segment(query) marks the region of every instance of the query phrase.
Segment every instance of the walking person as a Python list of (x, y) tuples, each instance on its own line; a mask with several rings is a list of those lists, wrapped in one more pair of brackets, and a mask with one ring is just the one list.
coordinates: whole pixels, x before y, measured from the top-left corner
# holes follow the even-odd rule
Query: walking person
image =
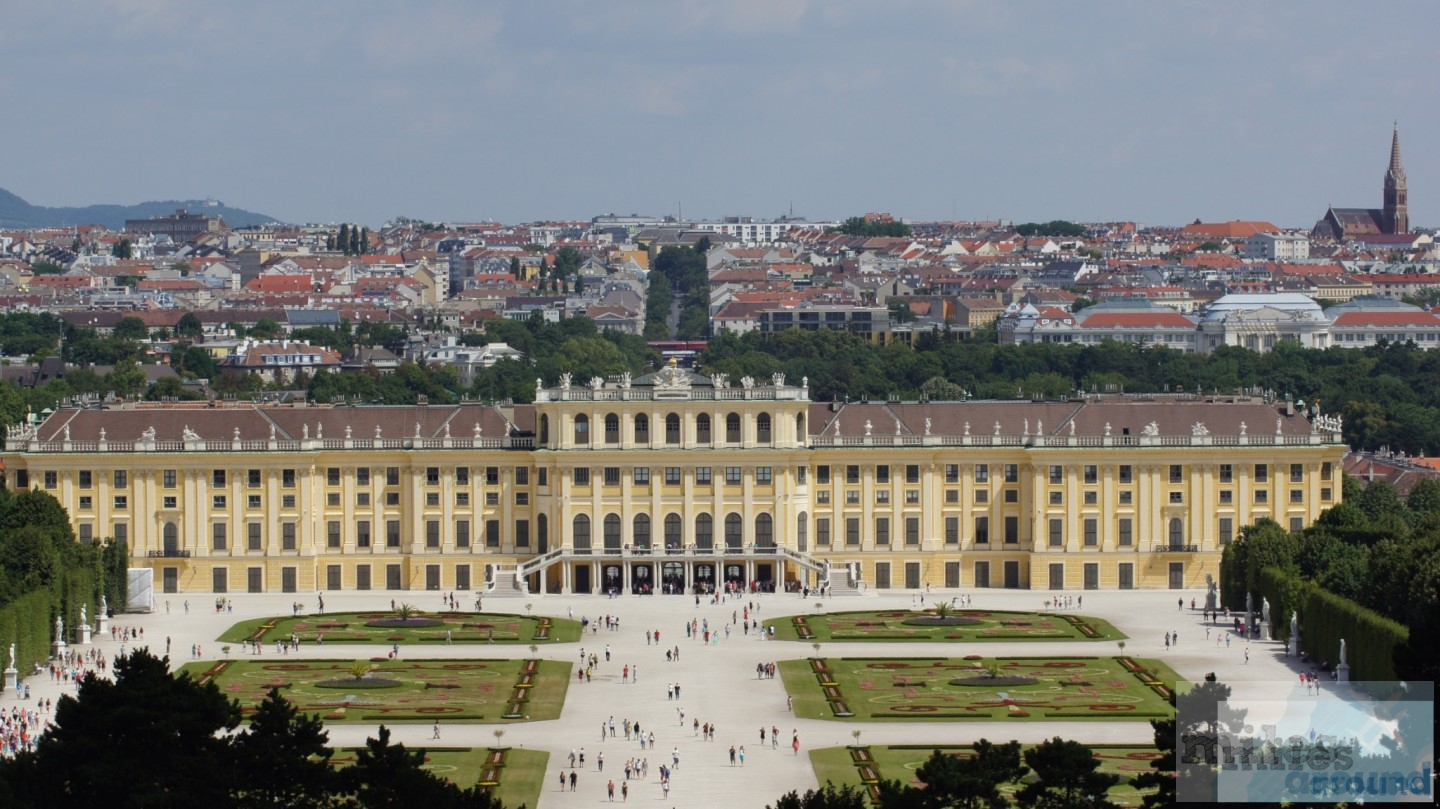
[(438, 719), (434, 723), (432, 735), (432, 740), (440, 740), (440, 723)]

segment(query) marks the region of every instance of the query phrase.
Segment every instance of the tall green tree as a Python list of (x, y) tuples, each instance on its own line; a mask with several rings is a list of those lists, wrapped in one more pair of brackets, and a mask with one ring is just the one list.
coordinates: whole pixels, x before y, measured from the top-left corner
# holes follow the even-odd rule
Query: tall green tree
[(970, 756), (951, 755), (935, 750), (929, 759), (916, 770), (915, 778), (925, 786), (919, 787), (893, 780), (881, 783), (877, 809), (1001, 809), (1009, 805), (999, 787), (1019, 782), (1029, 770), (1021, 761), (1021, 745), (1017, 740), (997, 745), (982, 738), (974, 745), (974, 754)]
[(767, 805), (767, 809), (868, 809), (868, 804), (863, 792), (853, 785), (836, 786), (831, 782), (817, 789), (807, 790), (804, 794), (794, 791), (785, 794), (773, 804)]
[(1016, 793), (1016, 802), (1024, 809), (1117, 809), (1118, 805), (1107, 799), (1108, 790), (1119, 782), (1119, 776), (1100, 772), (1100, 763), (1089, 748), (1080, 743), (1056, 737), (1024, 752), (1024, 761), (1039, 776), (1037, 781), (1029, 784)]
[(340, 777), (329, 762), (333, 751), (327, 746), (328, 736), (318, 715), (306, 716), (281, 696), (278, 689), (272, 688), (257, 706), (247, 730), (234, 738), (233, 763), (245, 776), (237, 782), (235, 807), (282, 807), (322, 809), (332, 805), (332, 794), (340, 788)]

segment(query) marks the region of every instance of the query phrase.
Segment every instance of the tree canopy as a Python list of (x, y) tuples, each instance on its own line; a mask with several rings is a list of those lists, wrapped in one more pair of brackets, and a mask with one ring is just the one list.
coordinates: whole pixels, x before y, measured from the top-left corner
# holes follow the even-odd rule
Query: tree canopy
[(855, 216), (845, 219), (833, 230), (851, 236), (874, 237), (908, 237), (913, 234), (911, 228), (902, 222), (896, 221), (885, 221), (859, 216)]

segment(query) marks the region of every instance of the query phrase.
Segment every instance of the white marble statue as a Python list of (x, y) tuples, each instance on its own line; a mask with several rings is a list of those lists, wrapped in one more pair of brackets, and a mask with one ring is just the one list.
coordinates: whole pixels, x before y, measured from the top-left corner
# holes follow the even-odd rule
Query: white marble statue
[(1339, 654), (1339, 665), (1343, 666), (1347, 665), (1347, 645), (1346, 640), (1342, 638), (1340, 641)]
[(100, 614), (103, 616), (108, 616), (108, 602), (106, 596), (102, 594), (100, 605)]
[(80, 625), (86, 625), (88, 618), (86, 605), (82, 604), (80, 608)]
[(64, 626), (63, 617), (57, 616), (55, 624), (55, 635), (57, 643), (64, 643)]
[(8, 668), (13, 669), (15, 668), (16, 660), (16, 647), (14, 643), (12, 643), (9, 648), (9, 664)]

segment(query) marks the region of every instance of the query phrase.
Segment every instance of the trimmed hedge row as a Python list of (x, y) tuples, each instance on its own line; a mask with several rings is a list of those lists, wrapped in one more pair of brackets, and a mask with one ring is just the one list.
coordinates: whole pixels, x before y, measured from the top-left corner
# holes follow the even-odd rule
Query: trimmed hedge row
[(77, 626), (81, 604), (85, 605), (88, 619), (92, 625), (98, 617), (97, 576), (95, 570), (68, 570), (48, 588), (28, 593), (0, 609), (0, 670), (9, 664), (8, 648), (13, 643), (16, 647), (16, 666), (23, 680), (35, 666), (49, 660), (54, 631), (54, 620), (57, 613), (65, 617), (67, 640), (78, 638)]
[(1276, 567), (1268, 567), (1262, 573), (1260, 580), (1263, 595), (1271, 602), (1271, 621), (1277, 638), (1288, 639), (1290, 611), (1298, 611), (1302, 648), (1312, 660), (1338, 666), (1340, 639), (1347, 643), (1347, 662), (1351, 669), (1350, 679), (1358, 681), (1384, 681), (1397, 679), (1393, 663), (1394, 648), (1408, 642), (1409, 630), (1400, 623)]

